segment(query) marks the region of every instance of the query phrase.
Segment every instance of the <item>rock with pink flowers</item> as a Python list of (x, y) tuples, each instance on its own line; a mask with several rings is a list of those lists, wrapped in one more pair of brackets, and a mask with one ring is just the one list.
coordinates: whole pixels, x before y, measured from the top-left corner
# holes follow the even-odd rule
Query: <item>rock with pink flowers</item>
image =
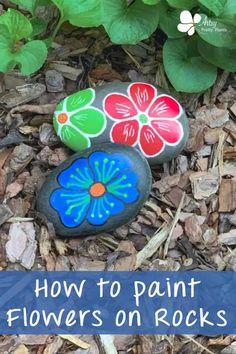
[(151, 164), (160, 164), (169, 161), (178, 155), (183, 149), (189, 133), (189, 125), (184, 110), (176, 99), (165, 93), (159, 88), (153, 85), (142, 82), (129, 83), (118, 82), (95, 88), (89, 88), (75, 93), (67, 97), (59, 103), (54, 114), (53, 120), (55, 129), (62, 142), (74, 151), (80, 151), (96, 144), (107, 142), (121, 143), (129, 145), (139, 149)]

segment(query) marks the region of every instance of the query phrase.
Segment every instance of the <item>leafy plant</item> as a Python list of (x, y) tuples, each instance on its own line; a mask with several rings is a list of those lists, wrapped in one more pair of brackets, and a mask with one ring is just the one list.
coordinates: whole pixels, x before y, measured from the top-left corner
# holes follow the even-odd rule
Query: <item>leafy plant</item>
[[(118, 0), (114, 1), (108, 0), (11, 0), (11, 2), (30, 13), (25, 15), (16, 10), (10, 9), (0, 17), (0, 54), (2, 59), (0, 63), (0, 71), (8, 71), (18, 66), (23, 75), (29, 75), (39, 69), (43, 64), (47, 55), (47, 47), (53, 40), (64, 22), (69, 21), (72, 25), (83, 27), (103, 26), (113, 42), (119, 44), (134, 44), (146, 39), (159, 27), (167, 37), (163, 50), (163, 60), (166, 73), (171, 83), (177, 91), (190, 92), (200, 92), (207, 89), (213, 85), (217, 76), (217, 68), (236, 73), (236, 0)], [(46, 30), (48, 25), (43, 19), (36, 17), (38, 6), (46, 6), (53, 5), (58, 8), (58, 21), (53, 32), (49, 38), (45, 38)], [(179, 28), (180, 18), (182, 23)]]
[(39, 69), (43, 64), (47, 56), (47, 48), (43, 41), (37, 40), (27, 41), (33, 30), (32, 26), (29, 20), (19, 12), (12, 9), (10, 9), (0, 17), (0, 51), (1, 55), (0, 66), (0, 71), (6, 72), (12, 70), (16, 65), (20, 66), (23, 75), (29, 75)]
[[(194, 16), (197, 12), (201, 16), (201, 20), (199, 24), (191, 23), (195, 28), (196, 33), (192, 36), (185, 34), (183, 39), (178, 39), (178, 33), (174, 38), (174, 33), (170, 33), (162, 27), (168, 37), (163, 49), (163, 56), (164, 66), (168, 77), (175, 89), (179, 91), (190, 92), (200, 92), (207, 89), (213, 85), (217, 76), (217, 67), (232, 72), (236, 72), (236, 53), (235, 49), (236, 45), (236, 4), (234, 0), (192, 0), (187, 2)], [(185, 0), (167, 0), (170, 5), (184, 4)], [(183, 6), (182, 10), (188, 9)]]
[(139, 41), (147, 38), (154, 32), (158, 25), (159, 19), (158, 5), (151, 6), (146, 4), (141, 0), (137, 0), (128, 6), (126, 0), (118, 0), (114, 1), (106, 0), (102, 0), (102, 23), (105, 28), (111, 39), (114, 43), (123, 44), (130, 44), (139, 42)]
[(210, 0), (212, 1), (206, 0), (199, 0), (199, 3), (206, 7), (207, 8), (212, 12), (215, 14), (213, 15), (219, 16), (220, 14), (223, 10), (227, 2), (227, 0)]
[(58, 8), (60, 12), (60, 18), (59, 25), (67, 21), (69, 21), (73, 25), (83, 27), (88, 27), (99, 26), (101, 23), (101, 0), (51, 0)]
[(205, 90), (209, 87), (214, 84), (217, 76), (217, 68), (213, 65), (209, 63), (199, 54), (196, 41), (190, 41), (186, 38), (179, 39), (167, 40), (164, 46), (164, 64), (167, 75), (173, 84), (177, 91), (182, 91), (183, 87), (185, 92), (196, 92)]

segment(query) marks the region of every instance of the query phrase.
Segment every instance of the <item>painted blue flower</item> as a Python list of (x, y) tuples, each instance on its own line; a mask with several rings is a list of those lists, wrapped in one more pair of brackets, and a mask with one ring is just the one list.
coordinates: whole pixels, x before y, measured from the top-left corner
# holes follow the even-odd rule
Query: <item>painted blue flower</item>
[(133, 203), (138, 199), (139, 193), (136, 187), (137, 181), (137, 176), (132, 170), (132, 163), (130, 159), (124, 155), (119, 153), (110, 154), (103, 152), (94, 152), (87, 158), (80, 158), (74, 161), (71, 166), (61, 172), (58, 177), (58, 183), (62, 187), (52, 192), (50, 199), (51, 206), (58, 211), (62, 223), (68, 227), (75, 227), (80, 225), (86, 219), (91, 225), (102, 225), (112, 216), (122, 213), (125, 209), (127, 204)]

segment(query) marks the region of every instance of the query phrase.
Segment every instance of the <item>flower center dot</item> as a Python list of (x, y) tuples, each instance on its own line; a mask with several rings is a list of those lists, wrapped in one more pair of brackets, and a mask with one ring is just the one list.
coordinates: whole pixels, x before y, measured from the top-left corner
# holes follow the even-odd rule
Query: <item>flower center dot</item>
[(61, 125), (62, 124), (66, 123), (68, 119), (68, 115), (65, 113), (60, 113), (58, 116), (58, 121)]
[(148, 116), (147, 118), (146, 114), (141, 114), (139, 117), (139, 121), (143, 124), (147, 123), (148, 121)]
[(102, 183), (98, 182), (96, 183), (95, 183), (91, 186), (89, 191), (91, 196), (94, 197), (100, 197), (105, 194), (106, 190), (105, 186)]

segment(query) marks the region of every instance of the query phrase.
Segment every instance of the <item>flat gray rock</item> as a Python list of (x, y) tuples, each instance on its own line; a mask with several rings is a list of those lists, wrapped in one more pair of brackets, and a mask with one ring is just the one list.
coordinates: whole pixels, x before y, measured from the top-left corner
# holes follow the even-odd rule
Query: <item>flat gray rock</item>
[(176, 99), (167, 94), (159, 88), (153, 85), (142, 82), (131, 83), (123, 82), (116, 82), (93, 89), (89, 88), (75, 93), (61, 101), (58, 105), (54, 114), (54, 127), (62, 142), (75, 151), (80, 151), (96, 144), (110, 142), (126, 144), (138, 148), (151, 164), (161, 164), (170, 160), (177, 156), (183, 149), (189, 133), (189, 127), (187, 118), (183, 109)]
[(123, 144), (117, 144), (107, 143), (83, 151), (74, 155), (65, 161), (51, 173), (40, 191), (37, 202), (37, 208), (41, 213), (45, 214), (49, 221), (53, 223), (57, 234), (69, 237), (91, 235), (113, 230), (123, 225), (135, 217), (149, 196), (152, 181), (150, 168), (146, 160), (138, 150)]

